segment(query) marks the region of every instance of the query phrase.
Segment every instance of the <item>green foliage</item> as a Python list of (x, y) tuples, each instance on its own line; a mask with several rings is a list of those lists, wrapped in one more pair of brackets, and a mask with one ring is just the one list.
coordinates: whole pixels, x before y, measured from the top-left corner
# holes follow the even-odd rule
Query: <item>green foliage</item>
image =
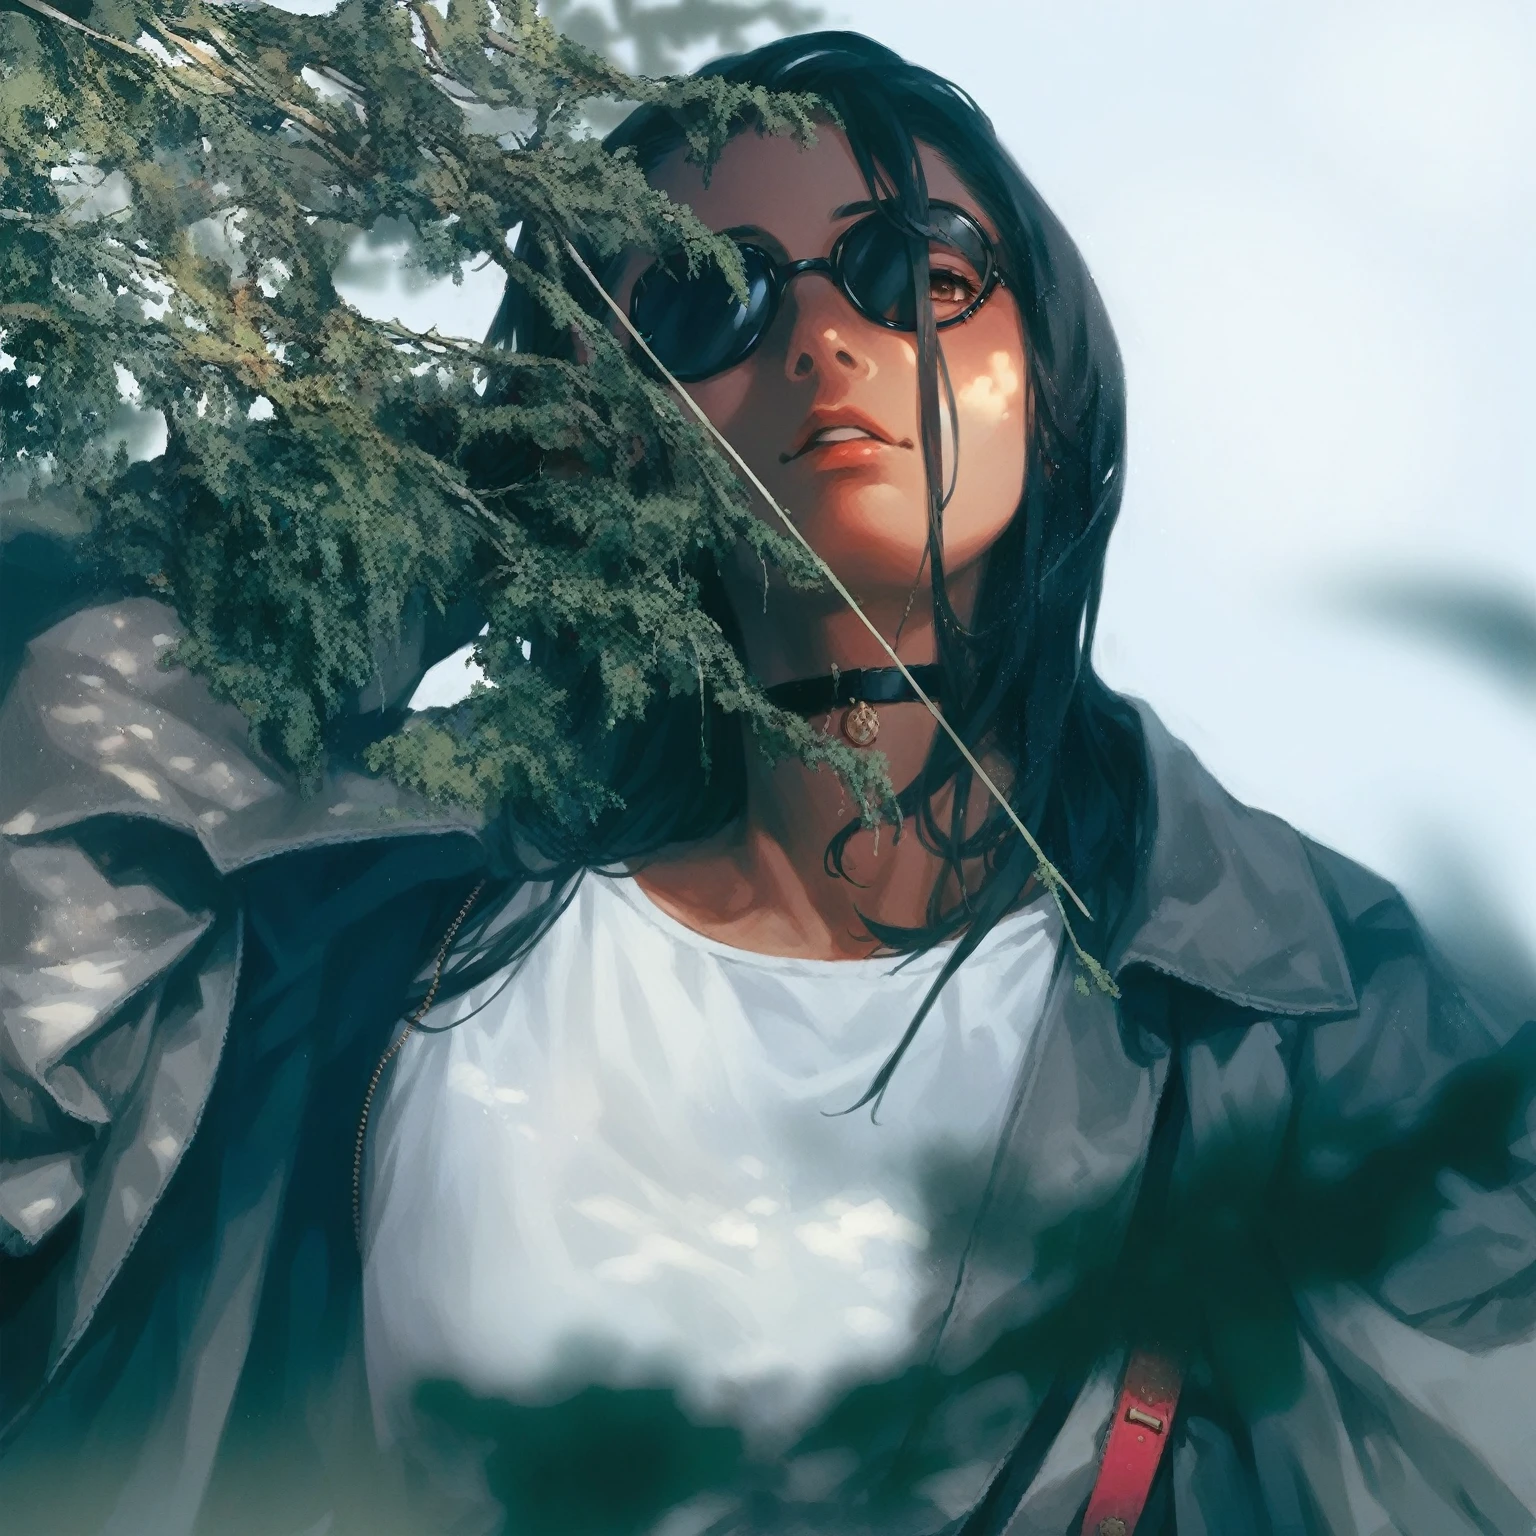
[[(606, 13), (585, 0), (544, 0), (541, 9), (558, 31), (607, 58), (618, 60), (639, 76), (656, 76), (683, 73), (702, 51), (710, 57), (744, 51), (759, 40), (753, 32), (765, 23), (786, 34), (810, 29), (824, 21), (820, 10), (788, 0), (666, 0), (608, 0)], [(583, 110), (588, 122), (605, 132), (620, 120), (627, 104), (611, 100), (588, 102)]]
[(661, 5), (652, 0), (610, 0), (607, 16), (585, 0), (547, 0), (542, 9), (559, 32), (609, 58), (623, 58), (635, 74), (651, 76), (676, 73), (687, 67), (688, 56), (704, 45), (713, 56), (743, 51), (753, 44), (752, 31), (765, 21), (785, 34), (807, 29), (822, 20), (819, 10), (788, 0), (760, 0), (754, 4), (743, 4), (738, 0), (673, 0)]
[[(555, 30), (528, 0), (452, 0), (446, 15), (421, 0), (353, 0), (323, 20), (257, 7), (192, 5), (174, 18), (147, 0), (102, 0), (75, 15), (32, 0), (0, 13), (0, 343), (15, 364), (0, 374), (0, 473), (22, 465), (82, 500), (101, 560), (174, 604), (187, 634), (174, 655), (247, 715), (260, 741), (312, 784), (324, 766), (323, 727), (369, 684), (411, 604), (475, 597), (491, 624), (477, 651), (489, 679), (452, 721), (426, 718), (372, 749), (371, 764), (431, 796), (489, 807), (511, 796), (577, 825), (606, 805), (605, 734), (663, 692), (712, 695), (747, 719), (767, 749), (833, 765), (870, 816), (891, 793), (879, 756), (854, 754), (768, 706), (698, 602), (694, 557), (748, 539), (761, 556), (812, 582), (806, 558), (753, 516), (728, 465), (588, 310), (591, 297), (562, 254), (566, 236), (602, 254), (678, 247), (734, 270), (732, 249), (581, 131), (584, 102), (664, 102), (686, 124), (692, 152), (707, 162), (748, 112), (770, 130), (810, 134), (812, 103), (710, 81), (633, 79)], [(429, 270), (458, 274), (466, 261), (494, 261), (585, 343), (581, 364), (405, 330), (363, 318), (339, 299), (331, 277), (356, 234), (386, 217), (410, 224)], [(119, 399), (120, 366), (131, 373), (139, 405), (165, 415), (165, 454), (132, 466), (104, 432)], [(513, 256), (504, 237), (519, 222), (544, 254), (544, 277)], [(601, 698), (572, 701), (566, 680), (587, 665), (601, 678)], [(488, 462), (535, 466), (504, 485), (476, 470)], [(520, 638), (542, 640), (525, 662)]]

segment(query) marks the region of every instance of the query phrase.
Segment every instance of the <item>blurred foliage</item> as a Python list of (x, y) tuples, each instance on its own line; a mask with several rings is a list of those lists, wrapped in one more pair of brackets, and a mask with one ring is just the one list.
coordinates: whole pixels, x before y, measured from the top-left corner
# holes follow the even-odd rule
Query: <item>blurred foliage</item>
[(821, 10), (789, 0), (670, 0), (667, 4), (639, 4), (634, 0), (611, 0), (601, 9), (590, 0), (547, 0), (542, 10), (561, 33), (643, 76), (667, 75), (688, 68), (696, 51), (705, 46), (711, 55), (739, 52), (753, 45), (755, 32), (766, 26), (781, 35), (810, 29), (821, 20)]
[(1420, 838), (1419, 859), (1424, 871), (1417, 899), (1427, 929), (1457, 975), (1497, 1017), (1508, 1020), (1536, 1019), (1536, 957), (1518, 924), (1490, 888), (1487, 872), (1470, 859), (1447, 828), (1427, 830)]
[[(698, 557), (745, 540), (802, 582), (817, 579), (803, 555), (752, 516), (733, 473), (669, 396), (630, 363), (564, 252), (567, 237), (603, 258), (626, 248), (675, 249), (734, 268), (734, 251), (581, 130), (585, 101), (657, 102), (679, 114), (695, 156), (707, 161), (748, 113), (769, 130), (810, 135), (813, 103), (710, 80), (633, 78), (560, 32), (527, 1), (355, 0), (323, 19), (196, 1), (178, 14), (147, 0), (97, 0), (62, 11), (39, 0), (5, 0), (0, 33), (0, 475), (31, 474), (35, 493), (77, 498), (105, 588), (152, 591), (176, 608), (186, 633), (172, 655), (245, 713), (259, 742), (313, 784), (324, 767), (326, 726), (371, 684), (411, 609), (473, 600), (489, 627), (477, 650), (488, 679), (452, 717), (424, 717), (371, 749), (370, 764), (433, 797), (488, 807), (510, 798), (577, 831), (613, 800), (604, 768), (615, 723), (640, 717), (660, 694), (710, 694), (748, 721), (768, 749), (835, 766), (869, 816), (890, 796), (882, 758), (854, 753), (768, 705), (699, 601)], [(414, 260), (437, 275), (492, 260), (584, 345), (582, 363), (409, 330), (363, 317), (340, 300), (331, 280), (349, 243), (387, 218), (417, 232)], [(125, 399), (166, 419), (165, 453), (134, 464), (107, 428)], [(680, 6), (677, 39), (702, 15), (718, 26), (724, 9)]]
[[(1347, 612), (1458, 658), (1479, 676), (1508, 688), (1525, 708), (1536, 703), (1536, 606), (1529, 594), (1506, 584), (1446, 572), (1406, 571), (1360, 578), (1336, 588), (1333, 597)], [(1419, 842), (1427, 870), (1415, 895), (1427, 926), (1459, 975), (1497, 1012), (1509, 1018), (1528, 1018), (1536, 1007), (1536, 955), (1489, 888), (1487, 873), (1478, 869), (1447, 830), (1432, 825), (1420, 829)]]
[(1451, 650), (1491, 677), (1512, 686), (1528, 703), (1536, 703), (1536, 601), (1527, 593), (1485, 581), (1428, 573), (1416, 576), (1380, 577), (1356, 584), (1345, 593), (1353, 610), (1374, 620), (1387, 623), (1400, 632)]
[[(545, 0), (542, 10), (560, 32), (621, 66), (646, 77), (673, 74), (693, 67), (700, 52), (713, 57), (750, 48), (764, 29), (782, 35), (807, 30), (822, 22), (821, 9), (787, 0), (672, 0), (668, 3), (637, 4), (635, 0)], [(609, 100), (586, 103), (584, 115), (594, 131), (605, 132), (619, 121), (628, 104)]]

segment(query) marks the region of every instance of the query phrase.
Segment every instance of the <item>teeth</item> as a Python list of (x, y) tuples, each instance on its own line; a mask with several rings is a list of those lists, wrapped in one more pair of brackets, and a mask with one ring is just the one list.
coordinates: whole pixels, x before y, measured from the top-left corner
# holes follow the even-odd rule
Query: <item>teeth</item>
[(850, 426), (836, 426), (822, 429), (814, 435), (812, 442), (816, 444), (834, 443), (854, 440), (860, 438), (872, 438), (873, 434), (860, 427)]

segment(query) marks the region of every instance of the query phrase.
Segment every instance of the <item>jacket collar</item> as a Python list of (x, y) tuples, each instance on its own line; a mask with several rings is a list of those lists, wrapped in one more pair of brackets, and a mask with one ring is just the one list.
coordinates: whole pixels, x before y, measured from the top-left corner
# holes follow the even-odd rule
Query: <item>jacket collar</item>
[(1131, 966), (1145, 966), (1238, 1005), (1267, 1014), (1304, 1015), (1354, 1012), (1358, 1002), (1337, 928), (1300, 835), (1281, 819), (1238, 803), (1216, 781), (1186, 746), (1171, 735), (1147, 704), (1131, 700), (1141, 717), (1148, 787), (1146, 833), (1137, 881), (1126, 913), (1109, 948), (1108, 968), (1118, 977)]

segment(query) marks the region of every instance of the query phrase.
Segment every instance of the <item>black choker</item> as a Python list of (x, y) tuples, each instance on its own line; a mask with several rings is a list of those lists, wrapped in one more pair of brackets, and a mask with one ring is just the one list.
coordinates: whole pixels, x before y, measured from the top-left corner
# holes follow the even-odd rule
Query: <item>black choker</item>
[[(790, 713), (811, 716), (844, 708), (841, 730), (847, 739), (858, 747), (871, 746), (879, 732), (879, 717), (873, 705), (918, 701), (918, 694), (899, 667), (853, 669), (812, 679), (790, 681), (765, 689), (766, 696), (773, 705)], [(942, 668), (937, 663), (911, 666), (906, 670), (929, 697), (936, 698), (941, 686)]]

